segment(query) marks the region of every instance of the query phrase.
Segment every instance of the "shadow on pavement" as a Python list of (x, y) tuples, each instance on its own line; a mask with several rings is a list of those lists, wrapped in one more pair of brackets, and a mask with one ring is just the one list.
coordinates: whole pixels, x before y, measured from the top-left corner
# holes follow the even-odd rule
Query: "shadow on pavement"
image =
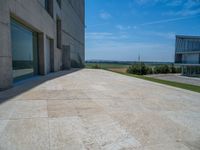
[(74, 72), (81, 70), (81, 69), (76, 68), (78, 69), (73, 69), (67, 70), (51, 73), (45, 76), (37, 76), (14, 83), (13, 87), (9, 89), (4, 91), (0, 91), (0, 104), (12, 98), (29, 90), (45, 82), (62, 76), (73, 73)]

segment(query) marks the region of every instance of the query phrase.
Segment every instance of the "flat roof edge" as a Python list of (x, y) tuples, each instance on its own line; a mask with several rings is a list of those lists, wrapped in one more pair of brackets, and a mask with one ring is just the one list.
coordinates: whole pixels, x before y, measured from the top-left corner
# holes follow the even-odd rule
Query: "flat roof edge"
[(198, 36), (186, 35), (176, 35), (176, 38), (191, 38), (200, 39), (200, 35)]
[(175, 65), (186, 66), (200, 66), (200, 64), (187, 64), (183, 63), (185, 64), (181, 63), (175, 63)]

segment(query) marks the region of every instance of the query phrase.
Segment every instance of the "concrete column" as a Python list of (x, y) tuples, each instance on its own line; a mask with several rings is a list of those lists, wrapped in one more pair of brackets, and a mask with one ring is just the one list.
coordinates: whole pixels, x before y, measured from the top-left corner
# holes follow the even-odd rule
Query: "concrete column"
[(66, 46), (65, 44), (62, 48), (62, 69), (66, 70), (64, 69), (70, 69), (71, 65), (70, 54), (70, 46), (68, 45)]
[(12, 54), (11, 43), (10, 22), (9, 5), (7, 1), (2, 2), (0, 1), (1, 2), (0, 9), (0, 46), (0, 90), (3, 90), (11, 87), (12, 85), (13, 78), (12, 73)]
[(184, 68), (185, 67), (181, 66), (181, 74), (184, 75)]
[(45, 58), (45, 74), (48, 74), (50, 72), (54, 72), (54, 40), (47, 37), (45, 39), (44, 50), (45, 48), (45, 54), (44, 52)]
[(199, 54), (199, 65), (200, 63), (200, 52)]

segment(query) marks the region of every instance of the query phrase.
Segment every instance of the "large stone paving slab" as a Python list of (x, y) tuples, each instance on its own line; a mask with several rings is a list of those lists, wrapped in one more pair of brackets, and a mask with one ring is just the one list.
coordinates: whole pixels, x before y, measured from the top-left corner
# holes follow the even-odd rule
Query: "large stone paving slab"
[(84, 129), (82, 127), (81, 121), (79, 117), (64, 117), (62, 118), (54, 118), (49, 120), (50, 143), (51, 149), (58, 150), (86, 150), (82, 139), (83, 135), (85, 135), (87, 134), (82, 132), (84, 132)]
[(84, 69), (69, 73), (68, 71), (60, 72), (39, 78), (35, 78), (16, 85), (13, 89), (0, 93), (0, 150), (83, 150), (178, 150), (200, 150), (200, 94), (193, 92), (138, 79), (102, 70), (96, 70)]
[(6, 120), (6, 125), (3, 125), (4, 129), (0, 132), (0, 149), (3, 150), (20, 150), (35, 149), (40, 150), (49, 149), (49, 134), (48, 119), (18, 119), (14, 120), (10, 120), (7, 122)]
[(50, 118), (65, 117), (73, 116), (77, 116), (77, 112), (74, 105), (75, 102), (71, 100), (48, 100), (48, 105), (47, 112), (48, 110), (48, 115)]

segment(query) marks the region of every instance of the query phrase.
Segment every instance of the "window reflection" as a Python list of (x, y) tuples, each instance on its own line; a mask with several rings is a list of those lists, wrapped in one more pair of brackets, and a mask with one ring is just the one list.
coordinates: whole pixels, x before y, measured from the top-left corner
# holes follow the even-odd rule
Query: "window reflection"
[(34, 73), (34, 60), (33, 49), (34, 45), (33, 40), (33, 32), (25, 27), (24, 27), (16, 22), (17, 21), (12, 20), (11, 27), (11, 31), (12, 49), (13, 69), (13, 78), (16, 78), (29, 75), (33, 75)]

